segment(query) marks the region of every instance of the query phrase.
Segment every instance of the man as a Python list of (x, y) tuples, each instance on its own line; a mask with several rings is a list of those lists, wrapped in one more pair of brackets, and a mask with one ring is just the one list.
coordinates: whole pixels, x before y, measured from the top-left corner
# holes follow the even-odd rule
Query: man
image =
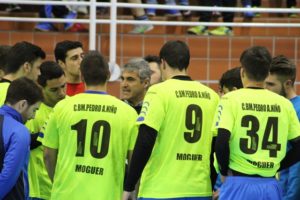
[(56, 61), (63, 69), (65, 73), (67, 84), (66, 89), (66, 93), (68, 96), (72, 96), (76, 94), (84, 92), (85, 88), (84, 89), (84, 84), (81, 79), (80, 70), (80, 64), (84, 55), (83, 51), (83, 47), (81, 43), (77, 41), (72, 41), (67, 40), (57, 43), (57, 44), (54, 52)]
[(5, 74), (5, 69), (7, 61), (7, 57), (8, 53), (11, 48), (11, 46), (4, 45), (0, 45), (0, 80)]
[[(292, 103), (297, 114), (299, 121), (300, 119), (300, 96), (297, 96), (294, 88), (294, 84), (296, 77), (296, 68), (295, 64), (290, 61), (287, 57), (281, 55), (273, 58), (272, 61), (269, 75), (265, 81), (265, 87), (270, 90), (290, 100)], [(300, 167), (300, 161), (287, 169), (281, 171), (279, 180), (281, 185), (283, 189), (283, 199), (288, 200), (295, 200), (299, 199), (300, 195), (300, 173), (299, 175)], [(288, 147), (289, 150), (289, 144)]]
[(52, 199), (97, 199), (113, 200), (121, 198), (124, 179), (126, 157), (130, 156), (136, 137), (137, 130), (135, 123), (137, 115), (134, 109), (129, 106), (125, 103), (106, 93), (106, 86), (110, 75), (108, 65), (103, 56), (94, 51), (87, 54), (83, 60), (80, 68), (87, 91), (61, 101), (56, 105), (46, 127), (45, 136), (43, 143), (45, 147), (44, 155), (46, 167), (50, 178), (53, 182), (51, 194)]
[(28, 190), (27, 167), (29, 156), (30, 137), (27, 129), (23, 124), (29, 119), (33, 118), (36, 110), (37, 110), (43, 97), (39, 87), (31, 80), (24, 77), (12, 82), (8, 88), (5, 105), (0, 108), (0, 182), (0, 199), (28, 199)]
[[(219, 86), (220, 88), (219, 93), (221, 97), (229, 92), (239, 89), (243, 87), (241, 78), (240, 73), (240, 71), (241, 67), (236, 67), (226, 71), (222, 76), (219, 82)], [(221, 180), (221, 176), (219, 173), (218, 176), (214, 185), (213, 199), (218, 199), (219, 195), (220, 188), (222, 184)], [(216, 160), (214, 160), (214, 163), (216, 170), (218, 167)]]
[(155, 83), (160, 83), (162, 81), (160, 67), (161, 62), (159, 57), (157, 56), (156, 56), (149, 55), (144, 58), (149, 64), (149, 66), (151, 70), (151, 76), (150, 85), (157, 84)]
[(219, 97), (213, 90), (196, 81), (192, 81), (187, 74), (187, 69), (189, 65), (190, 55), (188, 46), (183, 41), (169, 41), (160, 49), (161, 67), (162, 75), (164, 82), (151, 86), (146, 94), (141, 112), (137, 121), (140, 125), (139, 132), (133, 155), (124, 189), (123, 198), (127, 200), (130, 193), (134, 188), (142, 173), (139, 191), (139, 198), (148, 199), (158, 199), (162, 198), (171, 199), (211, 199), (212, 191), (210, 177), (210, 160), (212, 136), (211, 127), (214, 116), (210, 114), (215, 112)]
[(6, 75), (1, 79), (0, 84), (0, 91), (1, 89), (0, 98), (0, 105), (3, 105), (6, 97), (7, 89), (11, 81), (24, 76), (32, 80), (36, 81), (38, 76), (40, 73), (40, 65), (45, 57), (45, 52), (39, 47), (35, 45), (28, 42), (23, 41), (15, 44), (9, 51), (7, 56), (6, 71)]
[(140, 113), (142, 106), (143, 100), (147, 90), (150, 84), (150, 80), (151, 72), (148, 63), (143, 59), (136, 58), (129, 61), (123, 68), (121, 76), (121, 91), (123, 100), (134, 108), (137, 112), (138, 113)]
[(220, 94), (223, 95), (231, 91), (233, 91), (239, 89), (243, 87), (240, 74), (240, 67), (236, 67), (229, 70), (228, 70), (224, 73), (223, 74), (219, 82), (220, 90)]
[[(240, 57), (241, 67), (241, 77), (244, 88), (230, 92), (223, 96), (220, 102), (218, 111), (216, 113), (218, 119), (216, 125), (218, 134), (216, 140), (216, 155), (221, 174), (225, 180), (220, 190), (220, 200), (227, 199), (281, 199), (281, 189), (277, 181), (274, 177), (279, 167), (285, 168), (300, 159), (298, 155), (300, 140), (300, 129), (296, 114), (290, 102), (286, 99), (270, 91), (263, 89), (265, 79), (268, 75), (271, 61), (271, 55), (265, 47), (256, 46), (245, 50)], [(294, 148), (286, 155), (286, 148), (287, 141), (291, 142)]]
[(49, 117), (49, 116), (57, 102), (65, 98), (65, 91), (66, 81), (64, 73), (62, 69), (56, 62), (51, 61), (47, 61), (42, 64), (40, 68), (41, 74), (38, 78), (38, 82), (42, 89), (44, 99), (39, 108), (36, 114), (35, 118), (27, 122), (26, 125), (30, 132), (32, 137), (31, 146), (31, 152), (29, 164), (29, 170), (30, 198), (46, 199), (50, 199), (51, 187), (52, 185), (46, 170), (43, 159), (43, 148), (41, 145), (40, 141), (42, 141), (44, 129)]

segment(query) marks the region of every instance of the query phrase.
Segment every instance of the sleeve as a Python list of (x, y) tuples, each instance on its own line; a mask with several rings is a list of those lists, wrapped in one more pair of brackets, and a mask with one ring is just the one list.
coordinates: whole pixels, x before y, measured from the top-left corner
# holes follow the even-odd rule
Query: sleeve
[(60, 113), (58, 112), (60, 111), (56, 110), (50, 114), (49, 120), (45, 129), (43, 143), (44, 146), (55, 149), (58, 149), (59, 141), (58, 135), (57, 122), (56, 112)]
[(156, 130), (157, 131), (159, 131), (161, 124), (164, 120), (163, 120), (165, 116), (165, 109), (163, 105), (163, 97), (159, 91), (156, 91), (157, 89), (150, 88), (145, 97), (144, 100), (143, 104), (142, 109), (138, 118), (137, 121), (138, 124), (144, 124)]
[(22, 169), (26, 163), (27, 161), (27, 154), (29, 150), (30, 140), (29, 134), (28, 130), (25, 128), (23, 129), (19, 129), (11, 135), (8, 139), (7, 146), (4, 159), (3, 168), (0, 174), (0, 199), (4, 199), (3, 198), (12, 188), (16, 183), (17, 180), (20, 175)]
[(300, 136), (300, 125), (296, 112), (292, 106), (292, 104), (290, 104), (289, 116), (288, 116), (290, 120), (289, 121), (290, 125), (289, 123), (288, 140), (292, 140)]

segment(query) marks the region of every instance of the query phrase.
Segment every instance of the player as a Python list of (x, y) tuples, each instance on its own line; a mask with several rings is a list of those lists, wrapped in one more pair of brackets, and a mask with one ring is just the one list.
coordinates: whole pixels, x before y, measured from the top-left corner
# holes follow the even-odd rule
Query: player
[[(292, 103), (297, 114), (298, 120), (300, 120), (300, 96), (297, 96), (294, 88), (294, 84), (296, 77), (296, 68), (295, 64), (290, 61), (287, 57), (281, 55), (273, 58), (271, 64), (270, 72), (269, 75), (265, 81), (266, 88), (290, 100)], [(281, 185), (283, 189), (283, 199), (287, 200), (298, 199), (300, 196), (300, 173), (299, 175), (300, 167), (300, 161), (287, 169), (281, 171), (279, 180)], [(289, 143), (288, 148), (289, 150)]]
[(76, 94), (84, 92), (85, 88), (84, 89), (84, 84), (81, 79), (80, 70), (80, 64), (83, 58), (84, 54), (83, 49), (83, 44), (78, 41), (72, 41), (66, 40), (56, 44), (55, 51), (54, 49), (55, 58), (57, 62), (63, 69), (65, 73), (67, 82), (66, 93), (68, 96), (72, 96)]
[(212, 191), (210, 177), (210, 160), (212, 136), (210, 127), (213, 121), (213, 113), (217, 106), (219, 97), (214, 91), (198, 82), (192, 80), (187, 74), (187, 69), (189, 65), (190, 55), (188, 46), (183, 41), (169, 41), (160, 49), (161, 67), (162, 75), (164, 82), (151, 86), (148, 91), (145, 97), (142, 110), (137, 121), (140, 125), (138, 138), (136, 143), (127, 181), (124, 188), (123, 199), (127, 200), (130, 193), (134, 188), (142, 173), (138, 197), (144, 199), (158, 199), (162, 198), (175, 199), (211, 199)]
[[(216, 141), (216, 155), (220, 168), (220, 172), (226, 179), (220, 190), (220, 200), (227, 199), (281, 199), (282, 195), (280, 186), (274, 177), (280, 166), (284, 168), (300, 159), (295, 152), (299, 151), (299, 143), (300, 139), (299, 124), (294, 110), (291, 103), (286, 99), (270, 91), (263, 89), (264, 81), (268, 74), (271, 61), (271, 55), (265, 47), (256, 46), (245, 50), (240, 57), (241, 67), (241, 77), (244, 88), (228, 93), (222, 97), (217, 113), (218, 117), (216, 125), (218, 131), (218, 135)], [(288, 140), (295, 146), (286, 156), (286, 146)]]
[(150, 67), (152, 74), (151, 72), (151, 76), (150, 85), (154, 85), (154, 84), (162, 82), (161, 72), (160, 70), (160, 66), (161, 62), (159, 57), (157, 56), (149, 55), (144, 58), (149, 64), (149, 68)]
[(44, 157), (46, 166), (50, 179), (53, 180), (51, 199), (99, 199), (112, 200), (121, 199), (125, 168), (125, 161), (132, 150), (136, 138), (137, 130), (135, 123), (137, 116), (135, 110), (125, 103), (106, 93), (106, 85), (110, 75), (108, 65), (103, 56), (94, 51), (87, 54), (82, 61), (80, 69), (83, 79), (87, 89), (84, 93), (79, 94), (61, 101), (56, 105), (47, 125), (43, 144), (45, 147)]
[(44, 129), (49, 117), (49, 116), (57, 102), (65, 98), (66, 94), (66, 80), (64, 72), (60, 66), (55, 62), (51, 61), (47, 61), (41, 64), (40, 71), (42, 72), (38, 78), (38, 83), (42, 88), (44, 99), (36, 113), (35, 118), (27, 122), (26, 126), (31, 133), (31, 148), (29, 164), (28, 171), (29, 176), (30, 192), (30, 198), (46, 199), (50, 199), (51, 194), (51, 190), (52, 184), (47, 172), (45, 166), (43, 158), (43, 147), (41, 144), (42, 139), (44, 136)]

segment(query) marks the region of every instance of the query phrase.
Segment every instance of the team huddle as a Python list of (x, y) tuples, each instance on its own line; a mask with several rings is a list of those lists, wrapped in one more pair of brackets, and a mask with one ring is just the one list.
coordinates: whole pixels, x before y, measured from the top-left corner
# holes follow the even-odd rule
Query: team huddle
[(272, 58), (266, 47), (256, 46), (244, 50), (240, 57), (240, 67), (234, 68), (224, 73), (220, 80), (220, 95), (207, 86), (191, 79), (187, 72), (190, 61), (190, 52), (187, 44), (181, 41), (168, 41), (161, 48), (158, 56), (151, 56), (129, 60), (122, 69), (120, 80), (122, 100), (107, 93), (107, 83), (110, 78), (109, 66), (104, 57), (97, 51), (91, 51), (84, 54), (81, 42), (63, 41), (57, 44), (54, 51), (56, 61), (43, 61), (46, 53), (39, 47), (27, 42), (20, 42), (11, 47), (6, 55), (4, 71), (0, 84), (0, 133), (0, 199), (80, 199), (125, 200), (133, 199), (150, 200), (166, 199), (187, 200), (207, 200), (211, 199), (230, 200), (260, 199), (265, 200), (300, 199), (300, 128), (299, 124), (300, 112), (300, 99), (295, 92), (296, 67), (285, 55)]

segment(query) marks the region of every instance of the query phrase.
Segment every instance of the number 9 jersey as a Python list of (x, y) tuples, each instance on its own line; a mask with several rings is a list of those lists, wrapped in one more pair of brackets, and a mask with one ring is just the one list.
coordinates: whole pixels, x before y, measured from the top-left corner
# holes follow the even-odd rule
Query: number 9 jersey
[(56, 105), (47, 125), (43, 145), (58, 150), (57, 160), (51, 196), (51, 199), (102, 199), (111, 200), (120, 199), (122, 195), (125, 169), (125, 164), (128, 152), (133, 150), (137, 133), (136, 119), (137, 115), (135, 110), (125, 103), (114, 97), (102, 92), (92, 92), (79, 94), (61, 101)]
[(279, 168), (281, 160), (285, 157), (287, 142), (300, 136), (300, 128), (298, 119), (295, 111), (290, 101), (283, 97), (265, 89), (244, 88), (228, 93), (222, 97), (216, 115), (217, 117), (216, 128), (226, 129), (231, 133), (229, 142), (230, 148), (229, 168), (242, 173), (250, 175), (259, 175), (265, 177), (273, 177)]
[(213, 135), (211, 129), (214, 115), (219, 99), (218, 95), (211, 89), (196, 81), (192, 81), (189, 77), (177, 76), (158, 84), (154, 85), (150, 87), (145, 97), (142, 109), (138, 119), (138, 123), (147, 125), (157, 131), (157, 138), (149, 160), (147, 163), (142, 175), (139, 193), (139, 197), (152, 198), (200, 197), (208, 197), (212, 195), (210, 176), (210, 162), (211, 144)]

